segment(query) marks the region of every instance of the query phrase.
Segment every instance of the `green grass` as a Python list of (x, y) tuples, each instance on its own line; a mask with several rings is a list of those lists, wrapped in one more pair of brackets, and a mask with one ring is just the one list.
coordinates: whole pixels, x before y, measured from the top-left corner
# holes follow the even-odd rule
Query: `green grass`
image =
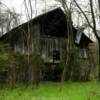
[(100, 83), (98, 82), (79, 82), (81, 83), (76, 82), (70, 83), (72, 82), (68, 82), (64, 83), (62, 88), (60, 90), (61, 84), (59, 83), (41, 83), (39, 87), (33, 89), (31, 85), (27, 87), (24, 86), (26, 85), (15, 85), (17, 86), (13, 88), (13, 89), (6, 85), (2, 88), (0, 88), (0, 100), (100, 100)]

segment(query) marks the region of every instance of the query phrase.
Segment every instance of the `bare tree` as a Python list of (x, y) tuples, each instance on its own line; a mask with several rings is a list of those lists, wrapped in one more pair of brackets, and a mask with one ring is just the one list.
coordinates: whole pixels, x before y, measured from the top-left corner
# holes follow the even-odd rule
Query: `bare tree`
[[(35, 60), (38, 60), (38, 57), (35, 56), (38, 56), (38, 53), (39, 53), (39, 49), (37, 49), (39, 45), (39, 38), (40, 38), (40, 35), (39, 35), (40, 33), (39, 33), (39, 24), (38, 23), (34, 25), (33, 27), (32, 27), (30, 22), (33, 17), (34, 12), (33, 11), (32, 1), (30, 0), (27, 1), (27, 0), (24, 0), (25, 9), (26, 9), (27, 21), (28, 21), (28, 25), (27, 28), (28, 28), (28, 31), (27, 32), (25, 32), (26, 35), (25, 36), (27, 35), (26, 40), (27, 41), (27, 66), (26, 67), (28, 68), (27, 69), (26, 72), (28, 76), (28, 82), (35, 83), (37, 86), (39, 82), (39, 71), (40, 69), (38, 68), (39, 67), (38, 64), (40, 63), (38, 62), (37, 64), (35, 63), (36, 61), (34, 61), (34, 57), (36, 57), (37, 59), (35, 59)], [(35, 16), (37, 15), (37, 0), (35, 0), (34, 4), (35, 4), (35, 10), (36, 10)], [(34, 48), (34, 50), (31, 50), (31, 46)], [(33, 61), (31, 59), (33, 58)], [(31, 42), (33, 43), (31, 44)], [(34, 51), (35, 51), (35, 54)], [(23, 36), (24, 37), (24, 35)], [(34, 41), (34, 43), (33, 42)]]
[(80, 6), (76, 1), (77, 0), (74, 0), (74, 1), (76, 5), (82, 13), (84, 16), (87, 22), (89, 27), (93, 30), (93, 32), (96, 37), (98, 41), (99, 47), (99, 79), (100, 77), (100, 39), (97, 32), (96, 23), (96, 19), (95, 21), (96, 17), (95, 15), (93, 2), (92, 0), (88, 0), (90, 1), (90, 7), (92, 20), (93, 25), (91, 25), (91, 23), (89, 21), (88, 17)]
[[(64, 9), (66, 16), (67, 20), (69, 21), (68, 15), (70, 18), (70, 20), (73, 15), (77, 17), (78, 19), (77, 15), (79, 15), (79, 18), (81, 18), (80, 22), (78, 22), (77, 27), (79, 23), (82, 23), (80, 27), (81, 30), (82, 28), (82, 32), (83, 32), (85, 28), (90, 27), (92, 30), (97, 39), (99, 44), (100, 44), (100, 38), (98, 37), (96, 23), (97, 23), (96, 20), (97, 15), (96, 17), (95, 15), (94, 6), (92, 0), (90, 0), (88, 1), (88, 5), (87, 6), (83, 6), (82, 3), (79, 3), (78, 5), (78, 1), (74, 0), (69, 0), (71, 1), (65, 0), (57, 0), (55, 1), (59, 1)], [(70, 46), (67, 47), (70, 48), (71, 44), (70, 44), (72, 40), (71, 37), (73, 37), (73, 34), (70, 34), (69, 39), (70, 42), (69, 43)], [(67, 27), (72, 24), (67, 24), (68, 26)], [(99, 50), (99, 56), (100, 54), (100, 48)], [(70, 31), (71, 31), (70, 27), (69, 30)], [(68, 62), (70, 61), (65, 60)], [(90, 9), (85, 9), (88, 8)], [(69, 13), (70, 10), (70, 15)], [(74, 32), (69, 32), (72, 33)], [(99, 61), (100, 63), (100, 58)], [(71, 18), (70, 16), (71, 14)], [(83, 19), (83, 23), (82, 21)], [(69, 56), (68, 54), (67, 56)], [(75, 17), (74, 18), (75, 20)], [(71, 52), (71, 49), (70, 50)], [(64, 74), (63, 75), (64, 77)]]
[(15, 27), (19, 25), (20, 21), (19, 17), (20, 19), (20, 15), (16, 13), (14, 9), (10, 10), (4, 3), (0, 2), (0, 19), (1, 33), (2, 33), (1, 36), (4, 32), (5, 33)]

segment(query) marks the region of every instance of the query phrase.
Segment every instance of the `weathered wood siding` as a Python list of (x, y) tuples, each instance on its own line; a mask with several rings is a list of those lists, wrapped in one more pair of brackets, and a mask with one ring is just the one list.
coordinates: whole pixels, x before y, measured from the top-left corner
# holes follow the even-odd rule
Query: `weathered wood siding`
[(41, 34), (40, 31), (40, 25), (38, 24), (36, 24), (28, 29), (30, 30), (26, 32), (21, 31), (22, 33), (20, 34), (23, 34), (19, 37), (18, 41), (15, 42), (14, 47), (14, 51), (15, 53), (28, 54), (28, 51), (31, 55), (33, 52), (40, 54), (41, 56), (44, 60), (44, 61), (49, 62), (53, 62), (53, 51), (58, 51), (60, 55), (59, 54), (60, 58), (59, 60), (62, 60), (64, 56), (64, 53), (66, 46), (65, 38), (63, 37), (54, 37), (46, 35), (39, 35)]
[(35, 24), (34, 26), (29, 27), (29, 30), (25, 31), (21, 31), (20, 33), (21, 35), (17, 40), (13, 46), (14, 46), (14, 52), (17, 53), (27, 54), (29, 51), (30, 54), (34, 52), (35, 50), (35, 52), (39, 52), (40, 37), (40, 29), (39, 24)]
[(42, 58), (45, 59), (46, 62), (54, 62), (53, 55), (53, 51), (58, 51), (60, 55), (59, 54), (60, 58), (59, 61), (63, 59), (66, 46), (66, 42), (64, 38), (51, 37), (43, 36), (45, 37), (41, 37), (40, 41), (41, 53)]

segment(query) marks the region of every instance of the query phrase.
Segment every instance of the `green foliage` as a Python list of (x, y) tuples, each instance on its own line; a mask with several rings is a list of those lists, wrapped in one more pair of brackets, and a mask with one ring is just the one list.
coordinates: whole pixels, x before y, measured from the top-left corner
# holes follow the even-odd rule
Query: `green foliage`
[(33, 55), (29, 58), (31, 58), (30, 61), (33, 66), (33, 67), (37, 67), (40, 68), (44, 67), (44, 62), (40, 55), (35, 53), (33, 53)]
[(32, 72), (31, 77), (33, 76), (33, 80), (32, 78), (33, 82), (32, 83), (36, 84), (37, 86), (42, 78), (41, 76), (43, 75), (42, 72), (44, 69), (44, 62), (40, 55), (35, 53), (34, 52), (32, 56), (31, 54), (30, 61), (30, 68), (31, 68), (30, 72), (31, 74)]
[(63, 65), (66, 66), (66, 80), (73, 80), (71, 81), (76, 80), (78, 81), (79, 77), (80, 66), (79, 53), (79, 49), (75, 47), (75, 48), (70, 51), (69, 58), (67, 65)]
[(16, 74), (17, 80), (15, 81), (19, 82), (23, 82), (27, 84), (27, 83), (31, 83), (34, 84), (32, 83), (38, 84), (40, 80), (41, 76), (42, 75), (40, 75), (42, 70), (44, 66), (44, 63), (41, 57), (40, 56), (40, 55), (33, 53), (35, 54), (29, 55), (30, 56), (23, 54), (25, 55), (17, 53), (13, 56), (17, 59), (16, 60), (17, 65), (16, 67), (17, 69), (16, 70), (17, 76)]
[(16, 61), (14, 56), (12, 56), (14, 55), (10, 53), (9, 45), (7, 44), (0, 43), (0, 69), (3, 69), (11, 67), (16, 65)]

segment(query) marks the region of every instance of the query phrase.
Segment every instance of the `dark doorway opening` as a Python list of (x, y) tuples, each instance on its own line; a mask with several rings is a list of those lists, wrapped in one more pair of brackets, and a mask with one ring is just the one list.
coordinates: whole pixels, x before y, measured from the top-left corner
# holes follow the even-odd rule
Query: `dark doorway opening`
[(62, 65), (61, 67), (59, 63), (57, 64), (50, 63), (46, 63), (45, 70), (43, 72), (43, 81), (50, 81), (57, 82), (61, 81), (62, 69), (63, 71)]

